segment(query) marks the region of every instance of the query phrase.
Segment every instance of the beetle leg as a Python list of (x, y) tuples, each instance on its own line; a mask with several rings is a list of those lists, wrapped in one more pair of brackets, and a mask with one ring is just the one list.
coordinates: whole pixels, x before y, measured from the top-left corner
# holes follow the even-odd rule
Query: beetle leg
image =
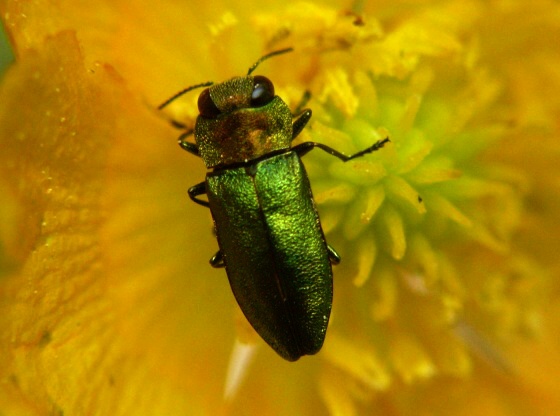
[(327, 247), (329, 258), (331, 262), (331, 264), (336, 265), (340, 263), (341, 259), (340, 255), (338, 253), (333, 247), (328, 244), (327, 243)]
[(172, 126), (178, 129), (183, 130), (187, 130), (187, 125), (183, 123), (173, 119), (171, 119), (170, 122)]
[(205, 182), (201, 182), (201, 183), (195, 185), (190, 188), (189, 187), (188, 193), (191, 200), (200, 205), (207, 207), (209, 207), (209, 202), (201, 199), (198, 199), (197, 196), (204, 194), (206, 194), (206, 187)]
[(307, 104), (311, 97), (311, 94), (309, 90), (306, 90), (302, 96), (302, 98), (293, 112), (293, 117), (297, 116), (305, 110), (304, 108), (306, 104)]
[(185, 139), (190, 136), (193, 132), (194, 131), (190, 130), (180, 135), (178, 139), (178, 142), (181, 148), (196, 156), (200, 157), (198, 146), (195, 143), (189, 142)]
[(332, 148), (321, 143), (313, 142), (305, 142), (295, 146), (291, 150), (295, 151), (301, 158), (303, 156), (316, 147), (338, 158), (344, 162), (346, 162), (353, 159), (378, 150), (383, 147), (386, 143), (391, 141), (387, 138), (376, 142), (371, 146), (350, 156), (345, 155)]
[(209, 262), (212, 267), (217, 268), (221, 268), (225, 267), (225, 265), (222, 252), (220, 251), (218, 251), (210, 260)]
[(292, 141), (297, 137), (306, 125), (310, 119), (313, 112), (309, 109), (305, 109), (294, 122), (293, 124)]

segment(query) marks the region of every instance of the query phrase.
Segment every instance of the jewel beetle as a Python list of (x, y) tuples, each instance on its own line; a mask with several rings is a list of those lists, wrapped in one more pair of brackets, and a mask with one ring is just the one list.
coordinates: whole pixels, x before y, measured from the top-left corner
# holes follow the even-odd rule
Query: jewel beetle
[[(323, 345), (331, 310), (333, 289), (331, 264), (339, 264), (340, 256), (325, 240), (309, 182), (301, 157), (316, 147), (345, 162), (380, 149), (389, 139), (380, 140), (360, 152), (347, 156), (321, 143), (306, 142), (292, 146), (292, 142), (307, 124), (313, 114), (309, 108), (293, 115), (285, 102), (275, 94), (273, 82), (262, 75), (251, 75), (261, 62), (273, 56), (289, 52), (291, 48), (268, 53), (250, 67), (246, 76), (235, 77), (219, 84), (209, 82), (192, 86), (179, 92), (160, 105), (160, 110), (185, 93), (197, 88), (206, 87), (198, 97), (199, 114), (193, 131), (187, 131), (180, 136), (179, 143), (183, 149), (203, 160), (208, 170), (205, 181), (191, 187), (187, 193), (195, 203), (210, 208), (220, 250), (209, 260), (212, 267), (225, 267), (232, 291), (243, 313), (258, 334), (284, 359), (294, 361), (302, 356), (316, 354)], [(195, 143), (186, 140), (194, 132)], [(199, 198), (204, 193), (208, 199)]]

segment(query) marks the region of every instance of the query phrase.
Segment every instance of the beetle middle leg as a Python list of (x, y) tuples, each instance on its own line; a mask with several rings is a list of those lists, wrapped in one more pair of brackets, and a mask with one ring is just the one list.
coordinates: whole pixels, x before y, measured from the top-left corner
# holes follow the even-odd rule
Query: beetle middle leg
[(201, 182), (189, 188), (188, 193), (191, 200), (200, 205), (207, 207), (209, 207), (209, 202), (202, 199), (198, 199), (197, 196), (204, 194), (206, 194), (206, 184), (205, 182)]
[(350, 156), (345, 155), (338, 151), (328, 146), (321, 143), (313, 142), (305, 142), (295, 146), (291, 149), (297, 153), (301, 157), (308, 153), (310, 151), (317, 147), (326, 152), (338, 158), (344, 162), (346, 162), (353, 159), (378, 150), (383, 147), (386, 143), (390, 141), (389, 138), (385, 138), (376, 142), (371, 146)]

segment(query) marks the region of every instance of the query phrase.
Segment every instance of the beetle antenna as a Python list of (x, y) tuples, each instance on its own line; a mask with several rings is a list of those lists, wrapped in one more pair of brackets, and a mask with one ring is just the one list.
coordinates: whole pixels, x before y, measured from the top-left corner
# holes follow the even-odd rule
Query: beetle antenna
[(263, 56), (256, 61), (249, 69), (247, 75), (248, 76), (257, 68), (260, 63), (269, 58), (274, 56), (290, 52), (294, 51), (293, 50), (293, 48), (289, 47), (291, 48), (287, 48), (275, 51), (272, 52)]
[(203, 83), (191, 86), (180, 91), (165, 101), (157, 107), (159, 111), (165, 107), (173, 101), (186, 93), (195, 89), (203, 87), (207, 87), (213, 85), (213, 82), (206, 82), (204, 83)]

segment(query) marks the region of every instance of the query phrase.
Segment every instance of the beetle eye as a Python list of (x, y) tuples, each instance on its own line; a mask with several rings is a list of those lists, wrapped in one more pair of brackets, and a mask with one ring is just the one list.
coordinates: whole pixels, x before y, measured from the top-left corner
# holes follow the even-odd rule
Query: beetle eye
[(215, 118), (221, 113), (213, 101), (210, 95), (209, 89), (207, 88), (199, 95), (198, 102), (198, 108), (201, 116), (207, 118)]
[(263, 76), (254, 76), (254, 84), (253, 91), (251, 97), (251, 107), (258, 107), (263, 106), (271, 101), (274, 97), (274, 87), (271, 81), (267, 78)]

